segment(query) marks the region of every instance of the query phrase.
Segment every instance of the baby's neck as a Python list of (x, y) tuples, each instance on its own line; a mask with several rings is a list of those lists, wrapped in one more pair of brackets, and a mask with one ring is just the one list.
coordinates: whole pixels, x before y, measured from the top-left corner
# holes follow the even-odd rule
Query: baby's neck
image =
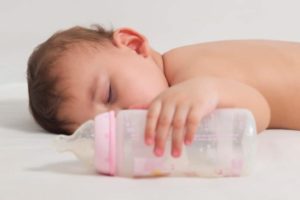
[(167, 68), (164, 61), (164, 56), (158, 52), (152, 49), (151, 50), (150, 54), (152, 58), (156, 64), (162, 72), (165, 78), (169, 85), (170, 85), (170, 82), (167, 71)]
[(156, 64), (164, 73), (165, 69), (164, 71), (165, 66), (164, 68), (163, 56), (158, 52), (152, 49), (151, 48), (151, 53), (150, 51), (151, 56)]

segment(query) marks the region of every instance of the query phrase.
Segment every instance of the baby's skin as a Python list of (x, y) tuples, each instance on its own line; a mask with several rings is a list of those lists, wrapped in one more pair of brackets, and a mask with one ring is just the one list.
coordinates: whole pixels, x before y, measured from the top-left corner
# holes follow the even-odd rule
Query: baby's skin
[(145, 133), (145, 142), (149, 145), (153, 145), (154, 152), (158, 157), (164, 154), (165, 146), (168, 135), (171, 134), (172, 142), (172, 156), (177, 157), (181, 155), (182, 146), (191, 144), (197, 127), (203, 117), (217, 108), (246, 108), (252, 112), (256, 120), (258, 133), (268, 128), (279, 128), (300, 130), (299, 115), (300, 105), (300, 43), (279, 41), (261, 40), (240, 40), (209, 42), (180, 47), (161, 54), (151, 48), (146, 38), (139, 33), (129, 28), (121, 28), (114, 31), (112, 44), (99, 48), (89, 48), (87, 44), (75, 45), (60, 62), (64, 66), (56, 71), (65, 77), (62, 87), (67, 88), (66, 92), (73, 97), (72, 101), (66, 102), (60, 112), (60, 117), (70, 119), (75, 123), (69, 127), (73, 131), (82, 123), (99, 113), (111, 110), (138, 108), (144, 108), (148, 109)]

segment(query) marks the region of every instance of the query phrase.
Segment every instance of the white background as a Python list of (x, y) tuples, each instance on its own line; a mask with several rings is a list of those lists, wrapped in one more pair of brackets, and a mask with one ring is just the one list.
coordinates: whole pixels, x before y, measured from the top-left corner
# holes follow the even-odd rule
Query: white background
[(152, 47), (162, 52), (175, 47), (187, 44), (213, 40), (249, 38), (274, 39), (300, 41), (300, 4), (298, 0), (164, 0), (83, 0), (51, 0), (46, 1), (40, 0), (0, 0), (0, 84), (11, 82), (26, 82), (26, 62), (34, 47), (45, 40), (53, 33), (58, 30), (68, 28), (75, 25), (82, 25), (87, 26), (98, 23), (108, 28), (113, 27), (128, 26), (138, 30), (150, 40)]

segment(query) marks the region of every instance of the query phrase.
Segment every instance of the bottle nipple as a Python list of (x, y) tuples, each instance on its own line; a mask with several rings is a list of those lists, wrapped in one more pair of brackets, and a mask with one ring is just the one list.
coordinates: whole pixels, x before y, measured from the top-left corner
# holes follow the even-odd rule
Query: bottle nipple
[(64, 135), (60, 135), (55, 138), (53, 144), (58, 152), (64, 152), (69, 151), (75, 154), (78, 159), (87, 164), (93, 166), (94, 164), (94, 152), (95, 154), (94, 145), (94, 122), (93, 120), (89, 120), (81, 125), (72, 135), (68, 136)]

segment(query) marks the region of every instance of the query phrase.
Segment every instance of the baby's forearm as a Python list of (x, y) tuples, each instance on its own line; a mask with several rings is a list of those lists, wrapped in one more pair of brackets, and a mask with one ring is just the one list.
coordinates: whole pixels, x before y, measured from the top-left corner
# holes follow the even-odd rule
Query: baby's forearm
[(227, 79), (216, 79), (216, 84), (219, 95), (219, 102), (218, 107), (237, 107), (249, 109), (253, 114), (255, 118), (257, 127), (257, 132), (259, 133), (264, 130), (269, 126), (270, 122), (271, 114), (270, 107), (267, 101), (263, 95), (259, 91), (252, 87), (241, 82), (235, 80)]

